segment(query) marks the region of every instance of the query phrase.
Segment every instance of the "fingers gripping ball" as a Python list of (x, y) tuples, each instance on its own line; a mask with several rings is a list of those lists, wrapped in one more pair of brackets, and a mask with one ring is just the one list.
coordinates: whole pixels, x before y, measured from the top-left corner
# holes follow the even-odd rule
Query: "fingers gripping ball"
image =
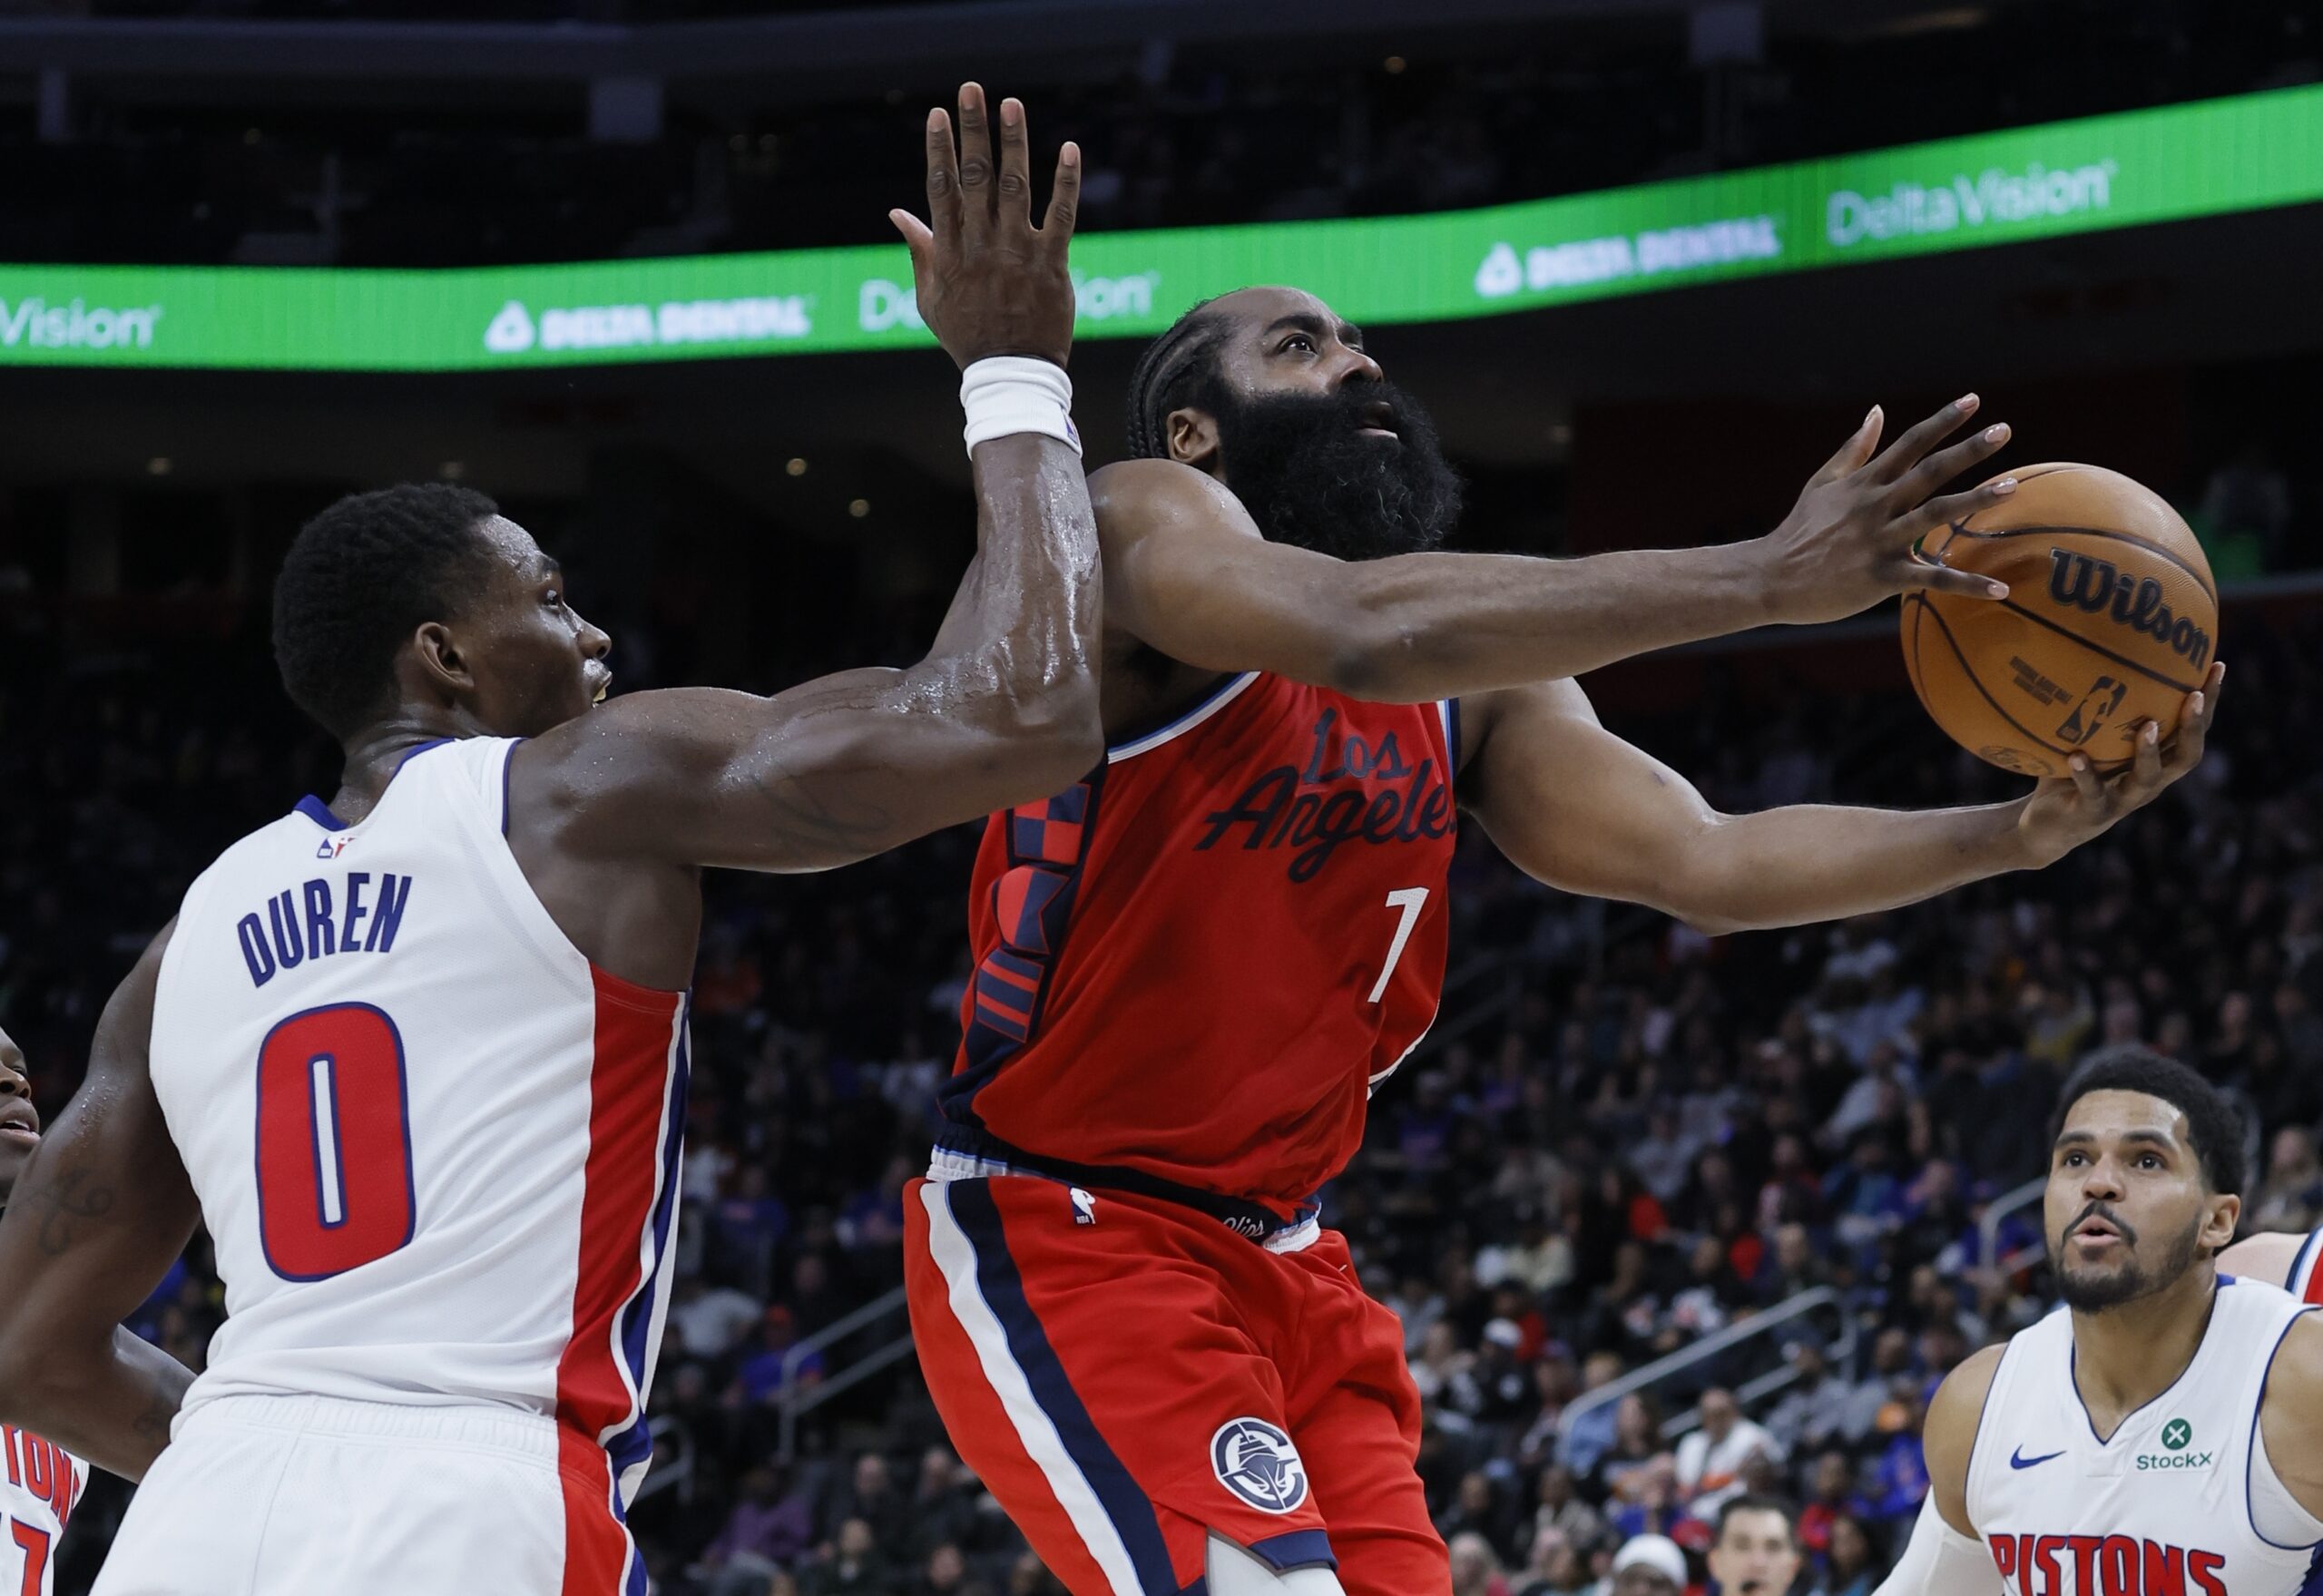
[(2129, 763), (2142, 722), (2155, 720), (2168, 740), (2187, 695), (2199, 688), (2217, 651), (2218, 598), (2209, 563), (2191, 530), (2161, 497), (2121, 474), (2088, 465), (2052, 463), (2020, 471), (2015, 494), (1930, 534), (1921, 546), (1924, 556), (2007, 583), (2011, 596), (2001, 603), (1927, 591), (1905, 597), (1901, 636), (1910, 677), (1923, 704), (1946, 734), (1991, 764), (2036, 777), (2064, 776), (2073, 752), (2083, 752), (2101, 772)]

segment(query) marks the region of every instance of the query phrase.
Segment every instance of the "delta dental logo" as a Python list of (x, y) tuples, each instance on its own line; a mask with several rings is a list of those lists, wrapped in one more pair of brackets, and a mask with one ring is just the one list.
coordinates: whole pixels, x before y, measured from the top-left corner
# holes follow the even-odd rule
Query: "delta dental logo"
[(1846, 188), (1830, 192), (1826, 201), (1826, 234), (1829, 244), (1843, 250), (1865, 241), (2015, 224), (2110, 209), (2112, 185), (2119, 173), (2119, 163), (2111, 158), (2080, 167), (2052, 169), (2035, 161), (2015, 174), (1994, 166), (1975, 175), (1955, 172), (1946, 184), (1932, 186), (1899, 181), (1886, 194), (1866, 195)]
[[(1119, 318), (1151, 318), (1161, 277), (1158, 270), (1112, 277), (1088, 277), (1075, 269), (1071, 275), (1076, 299), (1076, 320), (1086, 322), (1102, 322)], [(884, 332), (902, 327), (923, 331), (926, 324), (916, 309), (915, 289), (885, 279), (870, 279), (860, 284), (858, 303), (859, 328), (867, 332)]]
[(1525, 290), (1537, 292), (1630, 278), (1655, 276), (1744, 261), (1780, 259), (1783, 251), (1778, 217), (1760, 215), (1533, 247), (1520, 255), (1514, 243), (1495, 242), (1475, 274), (1474, 289), (1482, 298), (1497, 299)]
[(533, 350), (603, 349), (645, 346), (763, 342), (803, 338), (812, 334), (812, 296), (791, 295), (662, 302), (659, 307), (641, 304), (553, 308), (541, 312), (537, 320), (524, 301), (510, 299), (492, 319), (484, 333), (485, 349), (495, 355), (519, 355)]
[(62, 305), (53, 305), (42, 297), (20, 299), (14, 306), (0, 299), (0, 348), (72, 348), (104, 349), (123, 348), (150, 348), (164, 308), (159, 304), (132, 308), (91, 307), (79, 296)]

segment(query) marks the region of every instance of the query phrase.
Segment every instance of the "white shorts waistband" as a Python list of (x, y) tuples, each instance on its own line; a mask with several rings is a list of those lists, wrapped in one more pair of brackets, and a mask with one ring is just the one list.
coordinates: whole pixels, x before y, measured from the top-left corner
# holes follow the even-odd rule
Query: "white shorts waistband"
[(306, 1395), (234, 1394), (206, 1400), (181, 1413), (172, 1434), (181, 1436), (205, 1425), (483, 1448), (518, 1455), (554, 1465), (559, 1451), (557, 1424), (547, 1416), (513, 1409), (469, 1404), (429, 1405), (374, 1402)]

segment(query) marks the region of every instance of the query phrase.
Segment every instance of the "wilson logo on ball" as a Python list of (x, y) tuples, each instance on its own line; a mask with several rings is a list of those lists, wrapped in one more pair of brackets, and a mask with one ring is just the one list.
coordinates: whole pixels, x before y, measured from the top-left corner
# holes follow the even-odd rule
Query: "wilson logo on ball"
[(2199, 668), (2207, 662), (2213, 640), (2187, 616), (2175, 614), (2163, 601), (2163, 587), (2159, 580), (2122, 575), (2111, 562), (2061, 548), (2052, 548), (2049, 592), (2054, 602), (2094, 614), (2111, 608), (2111, 620), (2157, 639)]

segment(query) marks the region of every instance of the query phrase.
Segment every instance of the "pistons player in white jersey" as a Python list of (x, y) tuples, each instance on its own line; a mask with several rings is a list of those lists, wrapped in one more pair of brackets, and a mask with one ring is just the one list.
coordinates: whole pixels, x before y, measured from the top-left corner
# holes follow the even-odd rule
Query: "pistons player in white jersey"
[(1931, 1404), (1924, 1434), (1931, 1488), (1909, 1545), (1881, 1596), (2288, 1596), (2307, 1589), (2323, 1547), (2323, 1317), (2275, 1284), (2224, 1272), (2219, 1261), (2239, 1219), (2244, 1125), (2234, 1102), (2189, 1068), (2139, 1048), (2097, 1056), (2067, 1083), (2053, 1139), (2044, 1225), (2063, 1307), (2004, 1344), (1978, 1353), (1951, 1372)]
[[(0, 1412), (142, 1483), (97, 1588), (102, 1596), (439, 1592), (643, 1594), (648, 1579), (622, 1519), (652, 1452), (642, 1413), (667, 1302), (687, 1074), (686, 996), (701, 916), (701, 869), (821, 870), (1058, 788), (1101, 756), (1096, 693), (1097, 552), (1063, 373), (1075, 303), (1065, 260), (1079, 157), (1066, 145), (1045, 225), (1034, 226), (1023, 108), (1002, 104), (995, 158), (982, 92), (962, 93), (960, 151), (942, 111), (927, 125), (933, 229), (900, 213), (926, 319), (960, 365), (980, 514), (978, 553), (928, 657), (911, 669), (851, 671), (771, 697), (692, 689), (606, 699), (609, 639), (570, 609), (558, 567), (483, 497), (439, 485), (342, 500), (299, 534), (276, 587), (275, 646), (288, 691), (345, 745), (344, 785), (245, 837), (200, 876), (99, 1022), (87, 1083), (32, 1160), (0, 1234)], [(115, 1323), (158, 1284), (201, 1219), (212, 1233), (229, 1313), (199, 1379), (116, 1344)]]
[[(0, 1425), (0, 1596), (52, 1596), (57, 1543), (88, 1481), (87, 1464), (43, 1437), (15, 1425)], [(4, 1209), (18, 1177), (40, 1138), (40, 1119), (34, 1105), (25, 1057), (10, 1035), (0, 1030), (0, 1209)]]

